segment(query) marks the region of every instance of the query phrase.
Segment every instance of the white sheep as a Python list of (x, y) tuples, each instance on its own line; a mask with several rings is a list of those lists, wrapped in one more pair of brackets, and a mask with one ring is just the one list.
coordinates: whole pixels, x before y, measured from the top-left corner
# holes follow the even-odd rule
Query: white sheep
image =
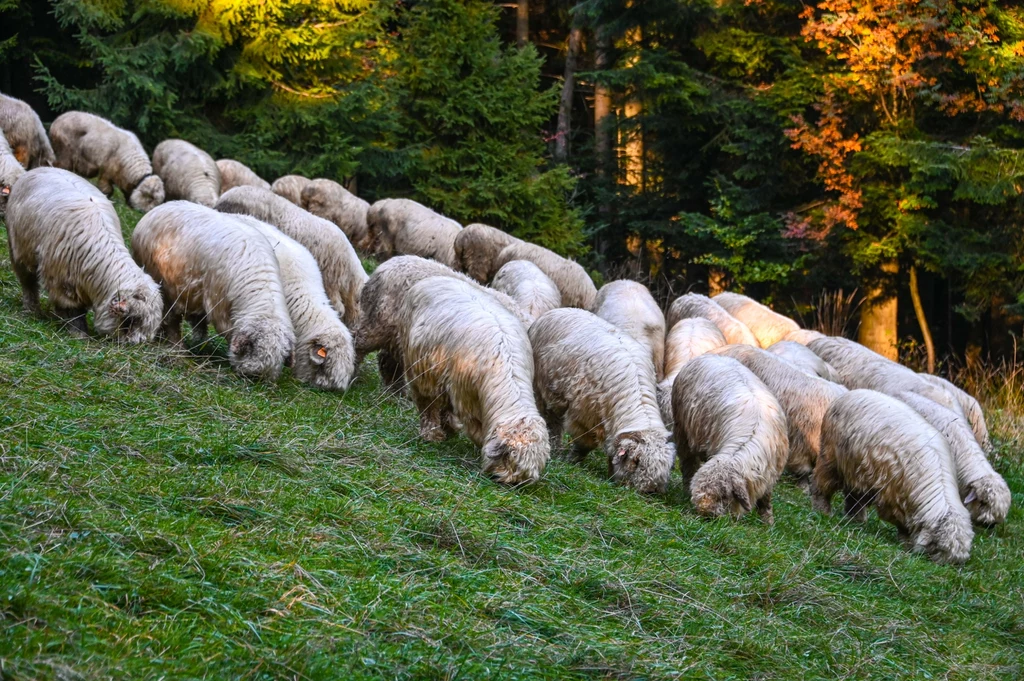
[(767, 350), (798, 369), (810, 375), (819, 377), (836, 383), (840, 383), (840, 378), (834, 369), (826, 362), (804, 345), (792, 340), (781, 340), (769, 346)]
[(698, 514), (708, 517), (739, 516), (756, 506), (759, 516), (767, 523), (773, 522), (772, 491), (787, 463), (789, 450), (787, 418), (777, 399), (755, 375), (735, 359), (707, 353), (682, 366), (673, 386), (674, 437), (684, 480), (690, 479), (691, 500)]
[(978, 443), (986, 453), (991, 451), (992, 447), (988, 429), (983, 410), (978, 400), (951, 382), (941, 377), (922, 372), (918, 374), (928, 382), (946, 391), (959, 405), (971, 428)]
[(532, 262), (552, 280), (560, 290), (563, 306), (591, 310), (597, 297), (597, 290), (591, 278), (580, 264), (562, 257), (547, 249), (530, 243), (520, 241), (509, 245), (500, 251), (494, 262), (495, 271), (512, 260), (526, 260)]
[(941, 563), (963, 563), (968, 559), (973, 538), (970, 514), (960, 501), (950, 453), (945, 438), (908, 406), (896, 399), (872, 390), (853, 390), (832, 402), (823, 420), (820, 455), (814, 472), (813, 507), (828, 515), (835, 492), (844, 490), (847, 516), (863, 520), (868, 506), (875, 505), (880, 518), (895, 525), (901, 539), (915, 552), (920, 552)]
[(824, 334), (818, 331), (807, 329), (797, 329), (791, 331), (784, 336), (782, 340), (795, 342), (805, 346), (814, 340), (826, 337)]
[(356, 250), (362, 252), (369, 252), (372, 246), (367, 222), (369, 203), (351, 193), (338, 183), (327, 179), (315, 179), (305, 185), (301, 193), (301, 206), (306, 210), (337, 225), (346, 235)]
[(75, 335), (87, 334), (86, 313), (90, 306), (94, 313), (93, 323), (96, 333), (134, 344), (152, 340), (159, 326), (163, 304), (157, 284), (136, 265), (126, 247), (117, 215), (111, 203), (88, 181), (64, 170), (39, 167), (22, 175), (11, 192), (6, 217), (11, 263), (22, 288), (24, 306), (28, 312), (39, 314), (39, 285), (44, 288), (57, 315), (67, 321)]
[(529, 318), (534, 321), (550, 310), (561, 307), (561, 294), (553, 281), (531, 262), (517, 260), (508, 262), (498, 270), (491, 283), (492, 288), (506, 294), (515, 301)]
[(158, 144), (154, 151), (152, 160), (153, 172), (163, 180), (166, 200), (186, 200), (211, 208), (215, 205), (221, 192), (220, 175), (216, 162), (209, 154), (188, 142), (180, 139), (168, 139)]
[(611, 479), (645, 493), (665, 492), (675, 457), (669, 434), (661, 418), (656, 396), (655, 378), (648, 350), (624, 332), (589, 312), (570, 308), (560, 308), (547, 313), (534, 323), (529, 332), (536, 366), (535, 388), (541, 410), (556, 441), (564, 430), (573, 438), (574, 452), (579, 459), (592, 449), (604, 447)]
[(283, 291), (296, 336), (292, 367), (296, 378), (317, 388), (325, 390), (343, 391), (348, 388), (356, 372), (354, 347), (351, 333), (342, 322), (328, 299), (317, 262), (306, 248), (271, 225), (246, 215), (233, 215), (235, 219), (241, 220), (261, 233), (273, 247), (279, 266)]
[(605, 284), (599, 291), (591, 312), (628, 334), (649, 350), (657, 380), (662, 380), (664, 373), (664, 362), (666, 327), (665, 316), (646, 286), (638, 282), (629, 280), (618, 280)]
[(193, 327), (193, 342), (203, 341), (208, 322), (227, 340), (230, 363), (240, 375), (275, 381), (294, 347), (295, 337), (282, 287), (280, 271), (273, 247), (262, 234), (243, 222), (192, 202), (172, 201), (153, 209), (140, 220), (132, 236), (132, 250), (136, 261), (161, 284), (165, 307), (163, 329), (168, 340), (176, 344), (181, 342), (181, 321), (186, 318)]
[(414, 201), (407, 199), (384, 199), (371, 205), (367, 213), (367, 223), (374, 253), (381, 261), (397, 255), (415, 255), (436, 260), (451, 268), (456, 266), (454, 246), (454, 240), (462, 228), (460, 224)]
[(692, 359), (728, 344), (721, 331), (708, 319), (697, 317), (680, 320), (672, 326), (665, 343), (665, 365), (664, 376), (657, 388), (658, 401), (664, 423), (670, 431), (673, 427), (674, 421), (672, 411), (672, 388), (675, 378), (683, 366)]
[(456, 268), (479, 283), (484, 284), (490, 282), (497, 272), (496, 259), (501, 250), (511, 244), (521, 241), (504, 231), (484, 224), (474, 223), (467, 226), (456, 235), (454, 245)]
[(689, 293), (676, 298), (671, 305), (666, 316), (666, 324), (671, 329), (679, 320), (691, 318), (706, 318), (716, 325), (723, 334), (729, 344), (745, 344), (760, 347), (756, 338), (747, 326), (732, 316), (709, 297), (699, 294)]
[(359, 297), (368, 277), (357, 254), (342, 231), (330, 222), (313, 215), (275, 193), (249, 186), (235, 188), (225, 193), (216, 203), (216, 209), (222, 212), (249, 215), (274, 226), (309, 250), (319, 265), (328, 297), (346, 325), (353, 329), (358, 322), (360, 313)]
[(0, 130), (0, 218), (5, 214), (5, 208), (11, 189), (15, 183), (24, 173), (25, 169), (14, 156), (1, 128)]
[(713, 296), (713, 300), (733, 316), (745, 324), (753, 333), (761, 347), (766, 348), (785, 338), (788, 334), (799, 330), (800, 326), (793, 320), (772, 310), (766, 306), (744, 295), (728, 292), (724, 292)]
[(301, 206), (301, 195), (306, 186), (312, 181), (307, 178), (299, 175), (288, 175), (277, 178), (271, 185), (271, 191), (276, 194), (286, 199), (297, 206)]
[(252, 186), (271, 191), (271, 185), (243, 163), (232, 159), (218, 159), (216, 163), (220, 176), (220, 192), (224, 193), (235, 187), (242, 186)]
[(405, 297), (399, 317), (402, 360), (409, 392), (420, 413), (420, 435), (428, 441), (441, 441), (449, 435), (453, 419), (462, 424), (468, 437), (482, 450), (484, 473), (505, 484), (529, 483), (539, 478), (551, 453), (548, 433), (533, 394), (534, 363), (529, 338), (518, 320), (477, 285), (451, 277), (430, 277), (415, 284)]
[(27, 103), (12, 97), (0, 94), (0, 127), (16, 159), (26, 169), (51, 166), (55, 158), (49, 139), (41, 121), (35, 111)]
[(149, 157), (136, 135), (115, 125), (107, 120), (89, 113), (75, 111), (62, 114), (51, 124), (50, 133), (56, 156), (54, 165), (87, 178), (97, 177), (97, 186), (105, 195), (110, 196), (115, 186), (120, 189), (131, 207), (145, 213), (165, 201), (165, 191), (163, 180), (155, 174)]

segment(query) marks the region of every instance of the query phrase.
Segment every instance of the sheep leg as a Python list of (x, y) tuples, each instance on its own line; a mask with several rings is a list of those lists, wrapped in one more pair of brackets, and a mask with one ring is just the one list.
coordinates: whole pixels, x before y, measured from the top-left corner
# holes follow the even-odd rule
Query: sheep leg
[(41, 316), (41, 310), (39, 296), (39, 282), (37, 272), (32, 271), (12, 259), (12, 266), (22, 288), (22, 300), (25, 311), (30, 314), (37, 316)]
[(769, 525), (772, 525), (774, 521), (772, 502), (772, 492), (769, 491), (756, 501), (756, 509), (759, 516), (762, 521)]
[(867, 518), (867, 509), (872, 497), (872, 493), (859, 493), (848, 490), (845, 493), (845, 516), (852, 521), (861, 522), (865, 522)]
[(54, 311), (58, 317), (69, 331), (72, 336), (82, 338), (89, 338), (86, 316), (86, 310), (83, 308), (65, 307), (55, 306)]
[(100, 175), (97, 181), (97, 187), (105, 196), (110, 197), (113, 193), (113, 186), (109, 179), (103, 175)]
[[(701, 465), (699, 454), (688, 447), (685, 442), (677, 443), (677, 456), (680, 470), (684, 484), (688, 484)], [(681, 439), (685, 440), (685, 437)]]
[(393, 392), (401, 392), (402, 387), (404, 380), (404, 368), (400, 359), (395, 355), (383, 349), (378, 352), (377, 359), (379, 372), (384, 389)]
[(430, 442), (442, 442), (449, 438), (450, 431), (450, 425), (448, 421), (447, 396), (443, 394), (433, 396), (420, 394), (413, 391), (413, 399), (416, 404), (420, 417), (419, 435), (424, 440)]
[(181, 326), (182, 320), (182, 316), (173, 312), (167, 312), (164, 318), (162, 326), (163, 335), (170, 344), (175, 345), (180, 345), (182, 340)]
[(577, 441), (573, 441), (567, 454), (567, 460), (571, 463), (578, 464), (582, 463), (590, 452), (591, 448), (584, 445)]
[(834, 465), (820, 457), (814, 471), (811, 484), (812, 490), (812, 509), (827, 515), (831, 515), (831, 500), (835, 493), (841, 489), (842, 484)]

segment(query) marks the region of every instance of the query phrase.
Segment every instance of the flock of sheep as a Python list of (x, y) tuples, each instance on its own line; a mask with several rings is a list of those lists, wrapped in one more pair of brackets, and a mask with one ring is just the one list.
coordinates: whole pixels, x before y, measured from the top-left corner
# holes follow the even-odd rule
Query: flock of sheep
[[(460, 429), (481, 449), (483, 472), (508, 485), (540, 478), (553, 448), (568, 433), (574, 458), (602, 448), (612, 480), (646, 493), (664, 493), (676, 459), (699, 515), (735, 517), (753, 509), (771, 523), (773, 488), (786, 470), (808, 491), (813, 507), (829, 514), (834, 493), (844, 491), (846, 514), (861, 518), (872, 504), (910, 548), (943, 563), (968, 560), (975, 524), (990, 525), (1005, 521), (1011, 501), (1010, 489), (988, 461), (989, 437), (978, 401), (943, 379), (914, 372), (848, 340), (807, 330), (748, 297), (733, 293), (679, 296), (664, 314), (644, 285), (623, 279), (598, 289), (580, 265), (486, 225), (463, 226), (411, 200), (385, 199), (370, 205), (331, 180), (285, 176), (270, 185), (237, 161), (216, 160), (182, 139), (163, 141), (149, 158), (135, 135), (91, 114), (73, 111), (56, 118), (47, 134), (35, 113), (22, 102), (0, 95), (0, 176), (12, 265), (22, 287), (25, 310), (39, 314), (39, 286), (73, 333), (86, 334), (86, 312), (92, 309), (95, 333), (134, 343), (150, 341), (159, 333), (170, 343), (181, 343), (181, 320), (190, 322), (193, 344), (202, 340), (210, 323), (227, 342), (230, 364), (241, 375), (274, 381), (288, 364), (298, 379), (324, 390), (346, 390), (367, 353), (375, 352), (385, 387), (406, 393), (419, 410), (421, 438), (440, 442)], [(143, 215), (127, 248), (109, 195), (115, 185)], [(356, 252), (372, 254), (383, 263), (367, 278)]]

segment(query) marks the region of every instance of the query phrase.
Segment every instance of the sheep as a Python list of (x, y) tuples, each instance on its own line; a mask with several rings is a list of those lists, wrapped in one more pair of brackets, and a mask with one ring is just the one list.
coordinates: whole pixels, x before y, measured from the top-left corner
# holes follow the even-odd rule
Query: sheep
[(220, 159), (215, 162), (220, 176), (220, 190), (222, 194), (235, 187), (242, 186), (252, 186), (271, 191), (271, 185), (248, 167), (241, 162), (231, 159)]
[(271, 185), (271, 191), (276, 194), (286, 199), (297, 206), (301, 206), (301, 194), (305, 187), (312, 181), (307, 178), (299, 175), (288, 175), (277, 178)]
[(468, 437), (482, 450), (483, 472), (504, 484), (530, 483), (539, 478), (551, 454), (548, 433), (533, 394), (534, 362), (527, 332), (515, 317), (475, 284), (454, 277), (430, 277), (415, 284), (405, 297), (399, 317), (401, 352), (409, 392), (420, 413), (420, 434), (428, 442), (446, 439), (454, 420), (462, 424)]
[(215, 205), (221, 192), (221, 181), (218, 166), (212, 157), (204, 151), (186, 141), (178, 139), (168, 139), (158, 144), (153, 153), (153, 170), (163, 181), (167, 200), (186, 200), (211, 208)]
[(132, 249), (135, 260), (161, 284), (165, 308), (163, 328), (166, 339), (173, 344), (181, 343), (181, 322), (184, 317), (193, 327), (192, 343), (204, 341), (208, 322), (228, 341), (229, 362), (241, 376), (276, 381), (286, 360), (294, 352), (295, 336), (282, 287), (280, 271), (273, 247), (262, 234), (243, 222), (192, 202), (170, 201), (148, 212), (139, 222), (132, 236)]
[(159, 327), (162, 309), (161, 295), (156, 282), (136, 265), (126, 247), (117, 215), (111, 203), (88, 181), (64, 170), (52, 168), (39, 168), (23, 174), (11, 192), (6, 219), (11, 263), (22, 288), (24, 308), (31, 313), (40, 314), (39, 285), (43, 286), (57, 315), (68, 323), (73, 334), (87, 336), (86, 311), (90, 306), (94, 312), (93, 324), (96, 334), (135, 344), (151, 340)]
[(747, 326), (732, 316), (709, 297), (698, 294), (689, 293), (678, 297), (670, 306), (666, 319), (667, 325), (670, 329), (680, 320), (690, 318), (704, 318), (709, 320), (717, 326), (723, 334), (729, 344), (744, 344), (760, 347), (756, 338)]
[(0, 130), (0, 217), (4, 216), (7, 202), (10, 192), (18, 178), (25, 173), (25, 169), (14, 156), (1, 128)]
[(465, 276), (438, 262), (416, 256), (397, 256), (378, 266), (362, 290), (360, 301), (362, 316), (353, 333), (358, 367), (366, 354), (379, 350), (377, 359), (382, 381), (387, 389), (396, 389), (404, 372), (398, 343), (399, 315), (404, 298), (415, 283), (430, 277), (445, 276), (470, 283), (492, 297), (526, 326), (533, 322), (510, 297), (498, 291), (480, 286)]
[(293, 372), (297, 379), (323, 390), (343, 391), (348, 388), (356, 372), (354, 347), (350, 331), (345, 327), (332, 307), (325, 291), (320, 271), (314, 258), (305, 247), (268, 224), (246, 215), (233, 215), (235, 219), (241, 220), (263, 234), (274, 249), (280, 271), (283, 291), (296, 336), (292, 365)]
[(928, 382), (942, 389), (956, 401), (960, 407), (962, 412), (967, 419), (978, 443), (986, 453), (990, 451), (992, 447), (987, 425), (983, 411), (977, 399), (947, 380), (941, 377), (922, 372), (918, 374)]
[(788, 334), (799, 330), (800, 326), (791, 319), (775, 312), (762, 304), (744, 295), (728, 292), (723, 292), (714, 296), (713, 300), (733, 316), (745, 324), (752, 332), (757, 339), (761, 347), (766, 348), (783, 339)]
[(26, 169), (52, 166), (54, 161), (54, 153), (47, 134), (39, 117), (33, 109), (25, 102), (0, 93), (0, 127), (16, 159)]
[(490, 287), (506, 294), (516, 302), (532, 322), (550, 310), (561, 307), (561, 294), (553, 281), (531, 262), (515, 260), (503, 265), (494, 277)]
[(772, 491), (788, 460), (789, 445), (787, 419), (779, 402), (756, 376), (735, 359), (714, 354), (706, 354), (692, 360), (682, 367), (673, 385), (674, 436), (684, 480), (690, 480), (691, 499), (698, 514), (706, 517), (739, 516), (756, 506), (759, 516), (768, 524), (773, 523)]
[(994, 525), (1004, 522), (1011, 503), (1011, 493), (1004, 479), (994, 470), (977, 441), (966, 419), (922, 396), (912, 393), (903, 393), (897, 397), (916, 412), (945, 437), (949, 446), (961, 500), (970, 513), (972, 521), (984, 525)]
[(564, 306), (591, 310), (597, 297), (597, 290), (592, 280), (585, 270), (577, 263), (562, 257), (545, 248), (525, 242), (511, 243), (501, 250), (495, 260), (494, 267), (497, 269), (514, 260), (527, 260), (532, 262), (548, 276), (559, 288)]
[(597, 298), (591, 311), (595, 314), (628, 334), (649, 350), (657, 380), (662, 380), (664, 373), (664, 359), (666, 330), (665, 316), (646, 286), (638, 282), (630, 280), (617, 280), (606, 284), (599, 290)]
[(875, 505), (881, 519), (896, 525), (900, 537), (912, 551), (923, 553), (938, 563), (963, 563), (968, 559), (973, 538), (970, 514), (960, 501), (950, 453), (945, 439), (914, 410), (898, 400), (875, 391), (856, 389), (835, 400), (828, 409), (823, 420), (819, 458), (815, 468), (813, 508), (827, 515), (831, 513), (831, 500), (837, 490), (844, 490), (847, 515), (854, 519), (864, 519), (868, 505)]
[(495, 276), (498, 269), (495, 264), (496, 258), (503, 248), (514, 243), (520, 243), (520, 240), (504, 231), (484, 224), (474, 223), (467, 226), (455, 236), (454, 246), (456, 263), (455, 268), (481, 284), (486, 284)]
[(674, 324), (666, 339), (664, 376), (657, 388), (657, 396), (663, 420), (667, 428), (672, 429), (674, 422), (672, 411), (672, 388), (675, 378), (683, 366), (692, 359), (728, 344), (720, 329), (707, 319), (698, 317), (689, 319), (683, 319)]
[(819, 377), (839, 384), (840, 378), (832, 367), (804, 345), (790, 340), (781, 340), (768, 347), (767, 350), (798, 369), (810, 375)]
[(580, 459), (591, 450), (602, 446), (607, 456), (609, 475), (615, 482), (627, 485), (642, 493), (662, 493), (666, 490), (675, 456), (669, 433), (662, 420), (656, 397), (655, 377), (648, 350), (627, 334), (592, 313), (580, 309), (562, 308), (545, 313), (529, 330), (536, 365), (535, 388), (542, 412), (556, 443), (563, 429), (573, 437), (575, 458)]
[(820, 443), (821, 422), (828, 407), (834, 400), (848, 392), (843, 386), (804, 372), (771, 352), (745, 345), (731, 345), (715, 350), (715, 354), (736, 359), (759, 378), (777, 399), (787, 418), (788, 425), (789, 454), (785, 469), (796, 477), (801, 488), (807, 490), (811, 474), (818, 458)]
[(216, 203), (217, 210), (226, 213), (246, 214), (274, 226), (309, 250), (319, 265), (328, 297), (346, 325), (353, 329), (358, 321), (360, 313), (359, 297), (368, 277), (357, 255), (346, 237), (335, 225), (304, 210), (275, 193), (249, 186), (235, 188), (225, 193)]
[(826, 337), (825, 334), (818, 331), (806, 329), (797, 329), (789, 332), (783, 337), (783, 340), (795, 342), (805, 346), (807, 346), (811, 341)]
[(147, 212), (165, 201), (165, 189), (163, 180), (155, 174), (149, 157), (136, 135), (115, 125), (107, 120), (89, 113), (74, 111), (60, 115), (51, 125), (50, 134), (56, 155), (54, 165), (87, 178), (98, 177), (97, 186), (105, 195), (110, 196), (115, 186), (120, 189), (131, 207), (142, 212)]
[(415, 255), (436, 260), (451, 268), (456, 266), (454, 246), (454, 240), (462, 228), (459, 223), (443, 216), (414, 201), (407, 199), (385, 199), (372, 204), (367, 213), (367, 222), (374, 254), (381, 260), (385, 260), (397, 254)]
[(362, 252), (368, 252), (372, 247), (367, 221), (369, 203), (351, 193), (338, 183), (327, 179), (317, 179), (308, 183), (301, 191), (300, 206), (313, 214), (328, 220), (338, 226), (346, 235), (356, 250)]

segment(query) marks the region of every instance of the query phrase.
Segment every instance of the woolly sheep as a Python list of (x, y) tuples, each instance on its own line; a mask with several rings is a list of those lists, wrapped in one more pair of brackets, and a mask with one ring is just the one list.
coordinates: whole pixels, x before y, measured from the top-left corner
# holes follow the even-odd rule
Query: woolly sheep
[(561, 307), (561, 295), (553, 281), (531, 262), (517, 260), (507, 263), (499, 269), (491, 284), (492, 288), (506, 294), (515, 301), (527, 316), (534, 321), (550, 310)]
[(51, 166), (54, 160), (54, 154), (47, 134), (38, 115), (27, 103), (9, 96), (0, 94), (0, 127), (16, 159), (26, 169)]
[(1004, 522), (1011, 503), (1011, 493), (1005, 481), (991, 466), (968, 423), (964, 418), (924, 397), (913, 393), (903, 393), (899, 398), (921, 416), (945, 437), (949, 446), (961, 500), (970, 513), (973, 521), (986, 526)]
[(181, 342), (181, 320), (186, 318), (193, 327), (193, 342), (204, 339), (208, 322), (227, 340), (230, 363), (240, 375), (274, 381), (280, 374), (283, 364), (293, 351), (295, 336), (282, 287), (280, 271), (272, 246), (263, 235), (243, 222), (192, 202), (171, 201), (147, 213), (138, 224), (132, 237), (134, 259), (161, 284), (165, 306), (163, 329), (167, 339), (175, 344)]
[(646, 286), (635, 281), (627, 280), (617, 280), (604, 285), (599, 291), (592, 312), (628, 334), (649, 350), (656, 376), (659, 381), (663, 378), (666, 328), (664, 315)]
[(708, 319), (698, 317), (689, 319), (684, 319), (674, 324), (666, 339), (665, 346), (665, 362), (664, 377), (657, 387), (658, 400), (663, 420), (666, 426), (671, 430), (674, 423), (672, 411), (672, 386), (677, 375), (683, 366), (694, 358), (726, 345), (726, 340), (721, 331)]
[(338, 183), (327, 179), (317, 179), (308, 183), (301, 192), (301, 206), (306, 210), (337, 225), (346, 235), (356, 250), (362, 252), (369, 252), (371, 243), (367, 220), (369, 203), (351, 193)]
[(956, 401), (969, 424), (979, 445), (987, 452), (991, 451), (991, 443), (987, 425), (982, 408), (977, 400), (959, 387), (944, 378), (922, 372), (918, 374), (928, 382), (942, 389)]
[(24, 174), (25, 169), (14, 156), (4, 136), (2, 129), (0, 129), (0, 218), (5, 214), (5, 209), (10, 192), (15, 183), (20, 176)]
[(514, 260), (526, 260), (532, 262), (550, 278), (560, 290), (563, 306), (591, 310), (597, 297), (597, 290), (592, 280), (585, 270), (577, 263), (562, 257), (545, 248), (525, 242), (511, 243), (500, 251), (493, 265), (497, 269)]
[(833, 368), (807, 347), (797, 342), (789, 340), (781, 340), (768, 347), (767, 350), (798, 369), (810, 375), (819, 377), (835, 383), (840, 382), (840, 378)]
[(215, 162), (220, 176), (220, 190), (222, 194), (235, 187), (242, 186), (254, 186), (268, 191), (272, 188), (269, 183), (241, 162), (231, 159), (220, 159)]
[(823, 333), (817, 331), (806, 329), (797, 329), (791, 331), (784, 336), (782, 340), (795, 342), (805, 346), (807, 346), (811, 341), (826, 337)]
[(680, 320), (690, 318), (704, 318), (709, 320), (717, 326), (723, 334), (729, 344), (744, 344), (760, 347), (759, 343), (754, 335), (746, 325), (736, 319), (710, 298), (700, 294), (689, 293), (678, 297), (670, 306), (666, 319), (667, 325), (670, 329)]
[(454, 239), (463, 228), (456, 221), (449, 219), (414, 201), (407, 199), (385, 199), (372, 204), (367, 213), (367, 222), (374, 254), (383, 261), (395, 255), (408, 254), (436, 260), (451, 268), (455, 267)]
[(745, 324), (752, 332), (757, 339), (760, 346), (766, 348), (783, 339), (788, 334), (800, 329), (799, 325), (791, 319), (775, 312), (762, 304), (744, 295), (728, 292), (723, 292), (714, 296), (713, 300), (733, 316)]
[(520, 240), (504, 231), (484, 224), (474, 223), (467, 226), (455, 236), (454, 246), (456, 269), (482, 284), (490, 282), (497, 272), (496, 259), (501, 250), (512, 243), (520, 243)]
[(328, 297), (346, 325), (352, 328), (357, 324), (360, 313), (359, 297), (368, 277), (357, 255), (346, 237), (335, 225), (304, 210), (275, 193), (253, 187), (236, 187), (223, 195), (216, 203), (217, 210), (226, 213), (246, 214), (274, 226), (309, 250), (319, 265)]
[(529, 333), (536, 365), (535, 386), (542, 412), (556, 441), (563, 429), (572, 436), (577, 459), (597, 447), (604, 447), (611, 479), (643, 493), (660, 493), (666, 490), (674, 458), (674, 450), (657, 404), (654, 372), (649, 357), (649, 351), (628, 335), (592, 313), (580, 309), (562, 308), (545, 313), (531, 328)]
[(820, 447), (821, 422), (828, 407), (836, 399), (847, 392), (846, 388), (816, 376), (807, 374), (768, 351), (744, 345), (720, 347), (715, 353), (737, 360), (758, 377), (777, 399), (787, 417), (788, 425), (789, 454), (785, 469), (798, 478), (799, 487), (806, 489), (813, 469), (816, 464)]
[(7, 229), (12, 267), (22, 287), (24, 306), (28, 312), (39, 314), (39, 284), (43, 286), (56, 313), (68, 322), (75, 335), (87, 334), (86, 313), (89, 306), (94, 310), (94, 332), (131, 343), (139, 343), (153, 339), (160, 323), (162, 304), (158, 285), (135, 264), (125, 244), (117, 215), (111, 203), (88, 181), (64, 170), (39, 167), (22, 175), (12, 191), (7, 209)]
[(970, 514), (960, 501), (950, 453), (945, 439), (910, 407), (896, 399), (872, 390), (853, 390), (832, 402), (823, 419), (820, 454), (814, 473), (814, 508), (826, 514), (831, 513), (831, 500), (837, 490), (844, 490), (847, 515), (863, 520), (867, 506), (874, 505), (881, 519), (896, 525), (901, 539), (915, 552), (920, 552), (941, 563), (963, 563), (968, 559), (973, 538)]
[(116, 126), (107, 120), (89, 113), (75, 111), (62, 114), (51, 124), (50, 133), (56, 155), (55, 165), (86, 178), (98, 177), (97, 186), (105, 195), (110, 196), (115, 186), (120, 189), (131, 207), (145, 213), (164, 202), (165, 192), (163, 180), (154, 173), (150, 158), (135, 134)]
[(296, 337), (292, 368), (297, 379), (323, 390), (345, 391), (349, 386), (356, 372), (354, 348), (351, 333), (344, 325), (331, 305), (323, 286), (323, 281), (316, 261), (306, 248), (271, 225), (246, 215), (234, 215), (235, 219), (241, 220), (261, 233), (273, 247), (280, 271), (282, 288)]
[(405, 298), (400, 315), (401, 352), (409, 392), (420, 413), (420, 435), (428, 441), (445, 440), (454, 418), (464, 426), (467, 436), (483, 451), (483, 472), (508, 485), (537, 481), (550, 455), (548, 433), (533, 395), (534, 364), (529, 338), (517, 319), (475, 284), (450, 277), (432, 277), (416, 283)]
[(271, 191), (276, 194), (286, 199), (297, 206), (301, 206), (301, 194), (305, 187), (312, 181), (307, 178), (299, 175), (288, 175), (277, 178), (271, 185)]
[(735, 359), (707, 353), (692, 360), (679, 371), (673, 386), (674, 435), (683, 477), (690, 480), (691, 499), (698, 514), (708, 517), (738, 516), (756, 507), (761, 518), (768, 523), (773, 522), (772, 491), (787, 463), (789, 448), (787, 419), (778, 401), (756, 376)]
[(186, 200), (211, 208), (215, 205), (221, 192), (221, 181), (217, 164), (209, 154), (188, 142), (180, 139), (168, 139), (158, 144), (153, 153), (153, 170), (163, 181), (167, 200)]

